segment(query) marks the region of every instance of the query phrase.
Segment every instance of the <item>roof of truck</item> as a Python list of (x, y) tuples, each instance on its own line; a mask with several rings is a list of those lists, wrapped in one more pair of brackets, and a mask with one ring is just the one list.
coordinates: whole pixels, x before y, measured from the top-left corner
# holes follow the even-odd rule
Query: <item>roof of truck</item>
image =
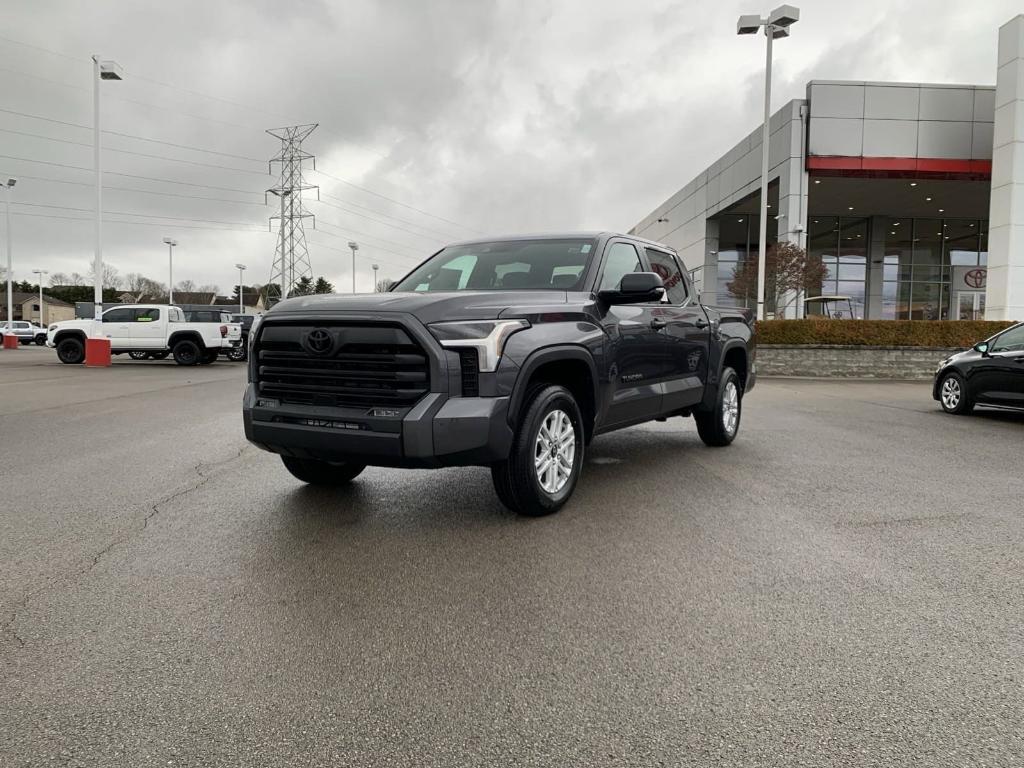
[(662, 243), (646, 239), (636, 235), (607, 231), (573, 231), (567, 232), (512, 234), (473, 238), (454, 242), (449, 245), (469, 245), (483, 243), (523, 240), (553, 240), (576, 239), (589, 239), (618, 237), (639, 242), (667, 250), (676, 253), (675, 249)]

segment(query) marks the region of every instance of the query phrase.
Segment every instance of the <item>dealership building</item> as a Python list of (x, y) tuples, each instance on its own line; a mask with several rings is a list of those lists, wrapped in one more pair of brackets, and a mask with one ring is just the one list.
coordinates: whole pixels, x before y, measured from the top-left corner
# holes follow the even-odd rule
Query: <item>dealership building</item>
[[(825, 266), (820, 288), (808, 285), (807, 292), (851, 297), (857, 316), (873, 319), (1024, 319), (1024, 14), (999, 28), (997, 86), (837, 81), (810, 81), (804, 98), (788, 102), (770, 118), (768, 245), (792, 241)], [(762, 129), (758, 127), (634, 227), (632, 233), (676, 247), (709, 303), (755, 307), (751, 279), (742, 279), (745, 262), (755, 271), (758, 256)], [(778, 301), (778, 316), (799, 317), (803, 311), (798, 296)]]

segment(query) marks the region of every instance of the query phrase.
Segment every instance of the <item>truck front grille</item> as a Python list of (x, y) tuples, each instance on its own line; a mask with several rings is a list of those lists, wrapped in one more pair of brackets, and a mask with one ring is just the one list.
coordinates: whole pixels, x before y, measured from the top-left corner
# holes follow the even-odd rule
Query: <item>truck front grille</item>
[(256, 346), (256, 379), (259, 395), (289, 404), (343, 407), (363, 407), (386, 406), (401, 408), (411, 406), (430, 390), (429, 362), (426, 353), (400, 325), (380, 325), (307, 324), (267, 324), (260, 331)]

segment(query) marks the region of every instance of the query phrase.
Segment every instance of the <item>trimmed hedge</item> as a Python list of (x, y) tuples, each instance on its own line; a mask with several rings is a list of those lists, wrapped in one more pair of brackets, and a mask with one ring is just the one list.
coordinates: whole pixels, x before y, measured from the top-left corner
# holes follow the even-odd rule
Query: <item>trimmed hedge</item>
[(804, 320), (768, 320), (757, 323), (757, 340), (759, 344), (798, 345), (820, 345), (893, 346), (947, 348), (967, 348), (1014, 324), (1007, 321), (919, 321), (802, 319)]

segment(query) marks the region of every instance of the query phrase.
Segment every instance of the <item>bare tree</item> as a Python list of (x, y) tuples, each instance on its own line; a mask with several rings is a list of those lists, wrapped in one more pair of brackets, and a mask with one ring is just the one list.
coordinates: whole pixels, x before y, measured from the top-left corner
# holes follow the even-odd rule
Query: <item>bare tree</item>
[(124, 283), (127, 292), (133, 295), (135, 303), (147, 300), (152, 300), (167, 295), (167, 290), (165, 285), (138, 273), (130, 273), (125, 276)]
[(174, 291), (187, 292), (195, 292), (197, 289), (196, 283), (190, 279), (186, 279), (178, 282), (174, 287)]
[(219, 293), (219, 286), (214, 284), (204, 284), (199, 286), (195, 289), (197, 292), (204, 293), (211, 293), (215, 295)]
[(52, 272), (49, 278), (49, 287), (70, 285), (68, 274), (62, 272)]
[(76, 272), (72, 272), (69, 277), (68, 285), (81, 286), (86, 285), (86, 278), (80, 273)]
[[(104, 263), (101, 281), (102, 287), (107, 288), (117, 289), (121, 287), (121, 279), (118, 269), (111, 264)], [(94, 276), (95, 274), (94, 265), (90, 264), (87, 276), (90, 283), (94, 282)]]
[[(779, 315), (802, 294), (815, 294), (820, 292), (823, 281), (827, 275), (827, 268), (818, 257), (810, 257), (804, 249), (791, 241), (773, 244), (767, 251), (765, 265), (765, 311)], [(737, 265), (733, 271), (733, 278), (727, 285), (728, 291), (735, 297), (744, 301), (748, 307), (755, 306), (757, 299), (757, 258), (748, 258)]]
[(377, 281), (375, 288), (375, 292), (387, 292), (398, 282), (390, 279), (384, 278)]

